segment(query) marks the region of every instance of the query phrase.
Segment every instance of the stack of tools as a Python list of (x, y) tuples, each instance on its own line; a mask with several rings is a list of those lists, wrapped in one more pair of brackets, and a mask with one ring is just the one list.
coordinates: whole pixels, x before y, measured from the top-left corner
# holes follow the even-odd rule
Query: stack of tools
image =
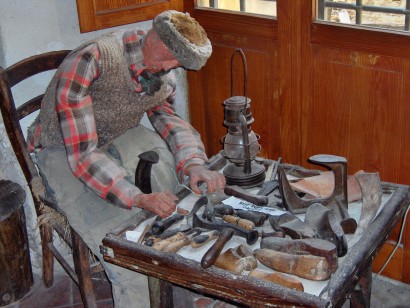
[[(333, 191), (328, 195), (308, 199), (292, 188), (286, 174), (287, 165), (281, 163), (281, 158), (268, 166), (267, 177), (255, 194), (235, 185), (226, 187), (224, 194), (212, 197), (202, 196), (194, 204), (191, 211), (186, 214), (177, 213), (163, 220), (157, 219), (145, 231), (141, 237), (140, 242), (161, 252), (176, 253), (183, 247), (194, 248), (201, 255), (200, 264), (205, 269), (214, 266), (228, 271), (236, 275), (247, 275), (300, 291), (304, 289), (300, 278), (316, 281), (328, 280), (338, 267), (338, 258), (346, 255), (348, 248), (346, 234), (354, 234), (361, 235), (371, 222), (380, 206), (382, 192), (378, 174), (361, 172), (354, 176), (360, 187), (363, 201), (362, 214), (358, 223), (348, 214), (347, 178), (347, 164), (345, 158), (329, 155), (311, 156), (310, 161), (330, 169), (334, 176), (325, 178), (334, 181)], [(247, 210), (234, 207), (222, 202), (231, 195), (253, 204), (253, 210)], [(270, 211), (266, 212), (266, 208), (282, 208), (282, 213), (273, 215)], [(310, 171), (311, 180), (304, 181), (310, 184), (321, 173)], [(305, 214), (303, 220), (299, 217), (301, 213)], [(299, 188), (306, 184), (299, 183)], [(258, 267), (263, 264), (264, 270)]]

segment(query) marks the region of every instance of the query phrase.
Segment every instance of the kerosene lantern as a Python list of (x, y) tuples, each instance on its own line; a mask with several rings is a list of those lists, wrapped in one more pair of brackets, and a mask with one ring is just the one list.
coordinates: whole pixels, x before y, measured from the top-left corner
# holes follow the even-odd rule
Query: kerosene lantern
[[(227, 166), (223, 169), (223, 173), (226, 179), (228, 185), (237, 185), (246, 188), (254, 187), (260, 185), (265, 180), (265, 170), (264, 166), (256, 162), (255, 159), (261, 148), (259, 144), (259, 136), (252, 131), (250, 126), (254, 121), (250, 109), (250, 104), (251, 100), (247, 97), (247, 68), (246, 59), (242, 49), (236, 49), (232, 55), (231, 60), (231, 97), (224, 101), (224, 125), (228, 127), (228, 133), (221, 140), (224, 149), (223, 152), (225, 156), (230, 161)], [(244, 65), (244, 96), (233, 96), (233, 64), (234, 57), (237, 52), (241, 54)]]

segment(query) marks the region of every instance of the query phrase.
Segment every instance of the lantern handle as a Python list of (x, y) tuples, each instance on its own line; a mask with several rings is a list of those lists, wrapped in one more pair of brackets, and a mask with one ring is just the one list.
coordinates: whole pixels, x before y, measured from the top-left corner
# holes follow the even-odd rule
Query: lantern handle
[(246, 108), (247, 98), (247, 63), (245, 55), (242, 49), (240, 48), (236, 49), (235, 49), (231, 57), (231, 96), (234, 96), (234, 73), (233, 75), (234, 69), (234, 56), (239, 52), (242, 58), (244, 69), (244, 97), (245, 101), (244, 104), (244, 108)]
[(239, 52), (242, 58), (244, 69), (244, 105), (239, 115), (238, 114), (238, 119), (241, 124), (242, 136), (245, 147), (245, 162), (243, 170), (245, 174), (251, 174), (252, 171), (250, 155), (250, 147), (248, 133), (247, 121), (243, 113), (246, 108), (247, 102), (247, 63), (245, 55), (242, 49), (238, 47), (233, 53), (231, 57), (231, 96), (234, 96), (233, 90), (234, 86), (233, 78), (234, 64), (234, 57), (237, 52)]

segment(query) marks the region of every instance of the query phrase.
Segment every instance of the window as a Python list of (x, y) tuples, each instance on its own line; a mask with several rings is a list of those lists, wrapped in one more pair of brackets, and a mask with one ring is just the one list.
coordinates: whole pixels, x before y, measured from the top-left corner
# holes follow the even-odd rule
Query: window
[(242, 12), (262, 15), (266, 15), (276, 17), (276, 0), (197, 0), (197, 6), (200, 7), (224, 10)]
[(352, 24), (385, 29), (401, 31), (409, 31), (410, 0), (318, 0), (318, 10), (317, 19), (320, 20), (346, 24)]

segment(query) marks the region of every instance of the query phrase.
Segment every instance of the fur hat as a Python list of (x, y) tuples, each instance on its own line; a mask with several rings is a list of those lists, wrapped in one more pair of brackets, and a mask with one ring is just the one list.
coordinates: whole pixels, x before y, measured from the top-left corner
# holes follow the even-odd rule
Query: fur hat
[(170, 10), (159, 14), (153, 19), (153, 27), (161, 39), (181, 65), (187, 69), (198, 70), (204, 66), (212, 52), (212, 46), (202, 26), (193, 18), (189, 14), (185, 14), (174, 10)]

